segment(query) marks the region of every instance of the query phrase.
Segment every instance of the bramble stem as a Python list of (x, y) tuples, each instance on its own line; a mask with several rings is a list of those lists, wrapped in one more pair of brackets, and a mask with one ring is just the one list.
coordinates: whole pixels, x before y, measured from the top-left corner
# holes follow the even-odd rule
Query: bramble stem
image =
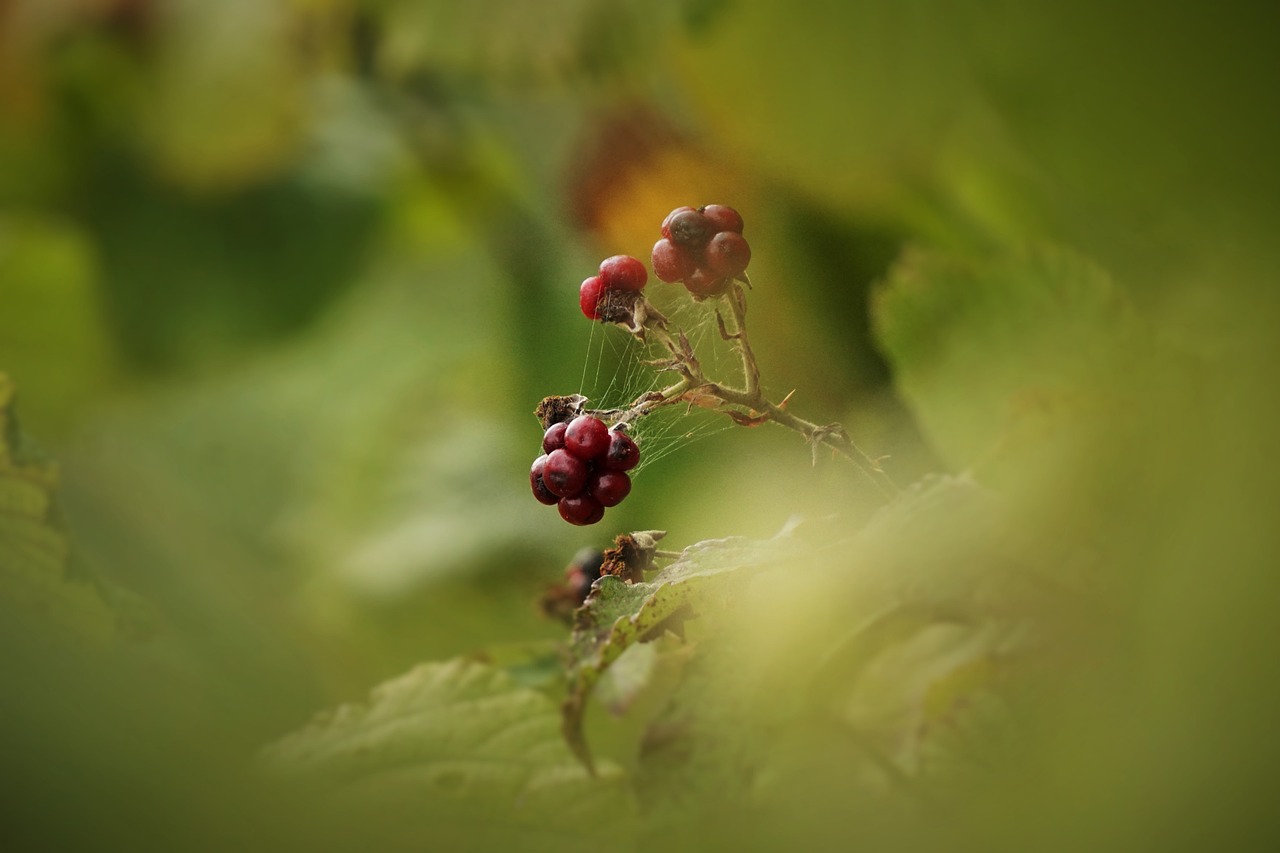
[(673, 337), (662, 314), (652, 308), (642, 294), (639, 298), (635, 315), (640, 324), (629, 330), (640, 340), (655, 339), (670, 356), (654, 363), (661, 369), (677, 372), (681, 378), (663, 390), (642, 395), (625, 409), (596, 412), (620, 423), (628, 423), (662, 406), (684, 401), (704, 404), (708, 400), (717, 402), (720, 409), (741, 425), (754, 426), (770, 421), (802, 434), (815, 451), (822, 444), (851, 460), (891, 499), (900, 491), (876, 461), (859, 448), (840, 424), (819, 425), (796, 416), (785, 408), (790, 396), (778, 404), (769, 401), (760, 390), (760, 371), (746, 332), (746, 298), (741, 284), (735, 280), (721, 297), (727, 304), (734, 324), (731, 331), (717, 309), (717, 321), (722, 338), (735, 344), (742, 358), (743, 388), (732, 388), (708, 379), (682, 330)]

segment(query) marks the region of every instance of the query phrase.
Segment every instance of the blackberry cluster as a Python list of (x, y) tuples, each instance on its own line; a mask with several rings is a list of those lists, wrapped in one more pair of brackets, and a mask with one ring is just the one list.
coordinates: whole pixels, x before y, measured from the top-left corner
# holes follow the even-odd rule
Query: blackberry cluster
[(701, 299), (723, 293), (732, 281), (744, 273), (751, 258), (751, 248), (742, 235), (743, 219), (737, 211), (727, 206), (711, 204), (697, 209), (687, 206), (679, 207), (668, 214), (661, 226), (662, 238), (655, 245), (652, 252), (652, 267), (657, 278), (668, 283), (681, 282), (695, 298)]
[(647, 282), (648, 273), (642, 262), (628, 255), (615, 255), (601, 262), (598, 274), (585, 279), (580, 286), (580, 307), (584, 315), (590, 319), (605, 322), (626, 322), (631, 316), (632, 307)]
[(627, 434), (618, 428), (611, 430), (599, 419), (589, 415), (580, 415), (567, 422), (552, 423), (546, 430), (542, 444), (543, 453), (532, 463), (529, 483), (536, 500), (547, 505), (556, 505), (562, 518), (574, 525), (590, 525), (601, 521), (606, 508), (618, 505), (631, 492), (631, 479), (627, 472), (636, 466), (640, 459), (639, 447)]

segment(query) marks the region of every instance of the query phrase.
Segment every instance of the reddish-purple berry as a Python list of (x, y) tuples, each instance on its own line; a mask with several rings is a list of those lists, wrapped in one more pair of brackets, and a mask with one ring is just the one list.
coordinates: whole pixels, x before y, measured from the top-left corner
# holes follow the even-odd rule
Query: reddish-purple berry
[(717, 276), (723, 278), (732, 278), (742, 274), (748, 266), (751, 255), (750, 247), (741, 234), (731, 231), (721, 231), (713, 236), (706, 248), (704, 255), (706, 266)]
[(661, 233), (664, 238), (671, 239), (672, 235), (671, 228), (672, 221), (676, 216), (685, 212), (698, 212), (692, 207), (687, 205), (678, 207), (670, 212), (664, 219), (661, 225)]
[(635, 467), (640, 458), (640, 451), (634, 440), (619, 430), (613, 430), (610, 435), (610, 442), (604, 458), (603, 465), (605, 469), (613, 471), (627, 471)]
[(585, 492), (605, 507), (613, 507), (620, 503), (631, 491), (631, 481), (629, 476), (621, 471), (611, 471), (607, 470), (590, 476)]
[(642, 262), (629, 255), (615, 255), (602, 261), (599, 268), (599, 276), (604, 283), (605, 289), (635, 292), (642, 291), (647, 281), (648, 273)]
[(681, 281), (690, 275), (697, 266), (696, 259), (685, 249), (675, 244), (669, 239), (663, 238), (656, 243), (653, 249), (651, 259), (655, 276), (662, 281), (670, 283)]
[(541, 474), (542, 480), (548, 491), (562, 498), (578, 494), (585, 486), (589, 473), (588, 467), (584, 461), (562, 448), (558, 449), (547, 455)]
[(553, 424), (545, 431), (542, 443), (543, 453), (548, 454), (557, 449), (564, 447), (564, 434), (567, 428), (567, 423), (563, 422), (558, 422)]
[(704, 215), (696, 210), (691, 209), (674, 211), (669, 217), (664, 235), (678, 246), (697, 248), (703, 246), (714, 231), (714, 227)]
[(684, 281), (686, 287), (693, 296), (702, 298), (719, 295), (724, 292), (729, 283), (729, 279), (718, 276), (706, 267), (700, 267)]
[(547, 505), (556, 504), (561, 499), (547, 488), (542, 478), (547, 455), (537, 457), (532, 465), (530, 472), (530, 484), (534, 497), (541, 503)]
[(584, 462), (596, 459), (604, 455), (609, 448), (610, 440), (609, 432), (603, 421), (588, 415), (580, 415), (569, 422), (564, 435), (566, 451)]
[(712, 204), (701, 207), (700, 212), (707, 218), (715, 232), (732, 232), (741, 234), (744, 224), (742, 217), (735, 209), (722, 205)]
[(600, 276), (592, 276), (583, 281), (580, 287), (580, 307), (584, 315), (590, 319), (595, 320), (599, 318), (598, 308), (605, 291), (604, 283)]
[(563, 498), (557, 504), (561, 517), (572, 524), (580, 526), (595, 524), (603, 518), (604, 508), (600, 502), (586, 493)]

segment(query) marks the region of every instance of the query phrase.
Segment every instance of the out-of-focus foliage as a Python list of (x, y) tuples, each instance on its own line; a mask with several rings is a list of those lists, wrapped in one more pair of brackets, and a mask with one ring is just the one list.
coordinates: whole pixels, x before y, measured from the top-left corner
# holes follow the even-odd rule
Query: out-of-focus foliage
[(261, 760), (282, 785), (296, 785), (311, 794), (312, 818), (352, 846), (392, 844), (396, 846), (448, 844), (452, 849), (592, 850), (633, 832), (631, 796), (615, 768), (593, 778), (574, 758), (561, 735), (557, 711), (544, 694), (520, 686), (500, 670), (476, 662), (454, 661), (418, 667), (402, 677), (378, 686), (364, 707), (344, 706), (268, 747)]
[[(1273, 661), (1277, 544), (1274, 521), (1280, 184), (1271, 11), (1266, 5), (887, 3), (339, 0), (17, 0), (0, 6), (0, 666), (0, 845), (6, 849), (414, 849), (765, 849), (1148, 850), (1275, 847), (1270, 791), (1280, 679)], [(740, 209), (752, 247), (749, 327), (769, 397), (820, 423), (839, 420), (904, 489), (890, 505), (854, 470), (777, 427), (723, 430), (647, 465), (605, 529), (573, 529), (530, 499), (524, 479), (540, 438), (531, 410), (543, 395), (591, 392), (636, 354), (616, 328), (589, 328), (576, 307), (577, 284), (608, 254), (646, 254), (668, 209), (713, 201)], [(663, 570), (641, 585), (603, 578), (571, 630), (540, 615), (534, 603), (581, 546), (663, 528)], [(716, 337), (710, 310), (671, 312), (704, 346)], [(573, 759), (591, 750), (600, 778)], [(730, 345), (707, 365), (734, 366)]]
[(72, 575), (70, 547), (55, 514), (54, 494), (57, 484), (57, 471), (52, 464), (32, 457), (12, 409), (13, 387), (8, 377), (0, 373), (0, 564), (5, 570), (0, 576), (0, 585), (7, 621), (32, 619), (32, 624), (23, 624), (24, 629), (51, 634), (64, 641), (94, 645), (110, 641), (116, 634), (115, 615), (88, 578)]

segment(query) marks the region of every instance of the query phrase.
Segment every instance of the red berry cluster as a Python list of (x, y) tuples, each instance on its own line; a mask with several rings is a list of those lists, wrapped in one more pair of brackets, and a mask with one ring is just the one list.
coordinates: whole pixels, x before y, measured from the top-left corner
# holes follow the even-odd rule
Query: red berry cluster
[(656, 277), (667, 283), (682, 282), (694, 297), (703, 298), (723, 293), (731, 281), (745, 272), (751, 256), (750, 246), (742, 235), (744, 221), (737, 211), (727, 206), (711, 204), (697, 209), (687, 206), (676, 208), (664, 220), (661, 227), (662, 238), (655, 245), (652, 252), (652, 265)]
[(554, 423), (545, 431), (542, 444), (543, 453), (533, 462), (530, 472), (530, 483), (535, 499), (546, 505), (555, 504), (566, 521), (576, 525), (590, 525), (602, 520), (605, 508), (617, 505), (631, 492), (631, 479), (626, 472), (638, 465), (640, 454), (637, 444), (621, 429), (608, 429), (602, 420), (589, 415), (579, 415), (570, 421)]
[(615, 255), (601, 262), (598, 274), (583, 281), (580, 287), (580, 307), (584, 315), (591, 319), (606, 322), (624, 322), (631, 314), (631, 308), (636, 298), (647, 282), (648, 273), (642, 262), (628, 255)]

